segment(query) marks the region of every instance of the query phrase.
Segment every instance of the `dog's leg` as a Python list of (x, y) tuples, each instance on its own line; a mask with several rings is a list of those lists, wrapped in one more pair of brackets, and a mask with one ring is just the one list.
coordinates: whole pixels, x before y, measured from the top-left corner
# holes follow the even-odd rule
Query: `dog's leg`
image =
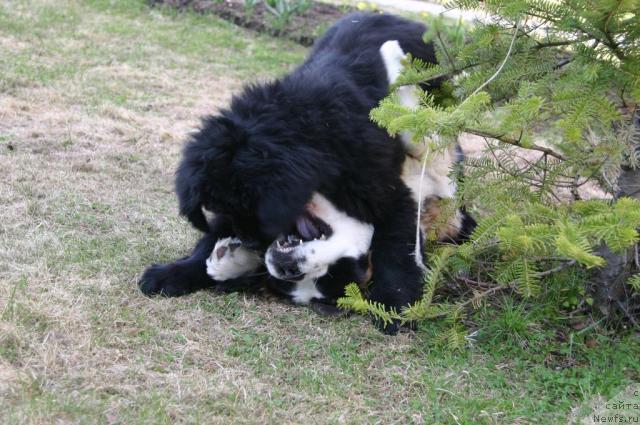
[[(415, 242), (416, 208), (408, 190), (402, 190), (397, 195), (393, 213), (376, 225), (372, 243), (373, 282), (370, 288), (369, 297), (372, 301), (380, 302), (390, 309), (395, 309), (398, 313), (404, 308), (418, 300), (422, 292), (423, 284), (423, 271), (416, 262), (415, 256)], [(385, 325), (376, 320), (376, 324), (384, 333), (395, 334), (400, 326), (397, 322)]]
[(166, 296), (179, 296), (191, 293), (198, 290), (214, 286), (215, 281), (207, 275), (205, 261), (209, 256), (215, 245), (217, 239), (213, 234), (208, 233), (199, 241), (190, 256), (169, 264), (155, 264), (147, 268), (140, 279), (139, 283), (139, 287), (145, 295), (153, 295), (158, 294)]
[(226, 237), (218, 240), (209, 257), (206, 261), (207, 274), (215, 280), (220, 282), (234, 279), (254, 273), (262, 266), (262, 260), (257, 251), (250, 250), (244, 247), (240, 239), (233, 237)]
[[(229, 226), (221, 219), (215, 219), (210, 226), (211, 230), (203, 236), (189, 256), (169, 264), (154, 264), (146, 269), (139, 281), (139, 286), (142, 292), (147, 295), (182, 296), (203, 289), (209, 288), (227, 292), (254, 289), (259, 283), (259, 277), (255, 274), (245, 275), (241, 273), (236, 273), (230, 269), (236, 259), (237, 251), (241, 247), (231, 246), (234, 239), (229, 237)], [(207, 261), (209, 261), (209, 271), (221, 280), (213, 279), (207, 272)], [(215, 257), (217, 264), (212, 264), (211, 256)], [(252, 265), (251, 272), (256, 269)], [(220, 254), (219, 259), (216, 254)]]

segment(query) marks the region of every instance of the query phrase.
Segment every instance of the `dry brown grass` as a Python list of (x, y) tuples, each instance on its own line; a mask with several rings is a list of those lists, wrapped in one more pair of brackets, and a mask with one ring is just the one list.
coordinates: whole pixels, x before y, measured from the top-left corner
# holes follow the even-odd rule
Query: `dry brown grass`
[[(38, 28), (52, 38), (38, 44), (38, 35), (1, 33), (1, 52), (16, 57), (24, 50), (38, 50), (44, 73), (74, 59), (81, 69), (43, 82), (9, 69), (13, 81), (5, 82), (11, 88), (0, 95), (0, 132), (2, 139), (0, 161), (3, 177), (0, 187), (2, 208), (0, 264), (2, 325), (0, 329), (0, 374), (2, 401), (12, 404), (3, 408), (4, 419), (17, 423), (75, 422), (97, 405), (100, 420), (127, 423), (125, 412), (145, 412), (145, 398), (153, 399), (159, 393), (174, 393), (175, 400), (165, 413), (169, 417), (190, 418), (188, 400), (214, 400), (220, 395), (260, 391), (261, 385), (244, 369), (218, 355), (233, 340), (224, 318), (194, 306), (208, 298), (171, 301), (145, 299), (136, 291), (136, 275), (146, 263), (179, 255), (195, 237), (176, 216), (171, 193), (172, 174), (182, 141), (201, 116), (226, 103), (239, 82), (231, 70), (231, 77), (217, 76), (218, 63), (196, 63), (211, 70), (194, 77), (177, 69), (163, 69), (163, 63), (135, 64), (111, 62), (103, 54), (129, 40), (106, 38), (99, 25), (110, 17), (73, 2), (63, 6), (68, 14), (81, 13), (87, 20), (66, 31), (64, 13), (54, 28)], [(7, 19), (16, 17), (29, 24), (48, 19), (45, 2), (33, 4), (15, 3)], [(69, 50), (84, 49), (96, 42), (93, 58), (47, 55), (47, 45)], [(177, 63), (194, 60), (188, 56), (154, 46), (155, 54)], [(131, 102), (118, 106), (117, 94), (127, 91)], [(78, 63), (86, 59), (106, 63), (98, 65)]]
[[(262, 423), (279, 416), (285, 422), (299, 422), (310, 415), (330, 412), (334, 420), (355, 414), (363, 399), (356, 392), (345, 399), (296, 387), (296, 376), (309, 373), (321, 377), (331, 365), (294, 357), (297, 345), (335, 340), (340, 327), (328, 327), (307, 311), (239, 295), (216, 297), (205, 293), (177, 300), (147, 299), (136, 290), (137, 275), (149, 262), (168, 260), (186, 251), (196, 234), (176, 216), (171, 179), (182, 141), (202, 116), (227, 103), (231, 93), (239, 87), (240, 71), (220, 63), (153, 43), (160, 31), (177, 31), (200, 18), (184, 17), (170, 28), (154, 25), (172, 19), (155, 11), (132, 18), (104, 12), (72, 0), (59, 9), (50, 2), (14, 3), (3, 10), (4, 19), (36, 26), (36, 34), (18, 29), (0, 34), (2, 54), (15, 60), (3, 70), (8, 74), (0, 100), (0, 169), (4, 170), (0, 188), (1, 203), (0, 294), (0, 392), (3, 423), (37, 423), (228, 422)], [(112, 60), (111, 53), (130, 43), (138, 43), (163, 61)], [(140, 26), (135, 39), (105, 34), (105, 24), (122, 19), (126, 25)], [(258, 40), (259, 48), (273, 54), (284, 45)], [(370, 334), (369, 325), (358, 320), (350, 325), (360, 328), (355, 334)], [(24, 55), (38, 57), (24, 69), (18, 66)], [(234, 38), (238, 30), (225, 26), (220, 37)], [(244, 68), (245, 73), (270, 64), (257, 61)], [(407, 336), (394, 340), (398, 349), (408, 348)], [(255, 371), (266, 365), (278, 374), (273, 376)], [(301, 49), (287, 44), (292, 56), (300, 56)], [(285, 327), (286, 339), (271, 324)], [(373, 332), (373, 340), (383, 339)]]

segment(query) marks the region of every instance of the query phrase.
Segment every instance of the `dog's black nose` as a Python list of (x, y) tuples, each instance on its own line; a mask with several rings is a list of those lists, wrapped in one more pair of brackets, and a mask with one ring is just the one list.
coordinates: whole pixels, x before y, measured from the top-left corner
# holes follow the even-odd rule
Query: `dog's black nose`
[(275, 265), (275, 268), (278, 274), (280, 279), (284, 280), (293, 281), (297, 281), (301, 280), (304, 276), (300, 271), (296, 263), (281, 265)]

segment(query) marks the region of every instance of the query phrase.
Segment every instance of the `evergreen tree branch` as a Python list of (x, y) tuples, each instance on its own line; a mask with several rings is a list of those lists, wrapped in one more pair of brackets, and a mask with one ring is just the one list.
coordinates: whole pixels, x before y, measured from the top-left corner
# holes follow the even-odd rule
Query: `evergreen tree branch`
[[(489, 288), (475, 295), (470, 299), (457, 305), (463, 308), (477, 302), (479, 299), (484, 298), (490, 295), (503, 290), (515, 290), (514, 286), (517, 281), (515, 280), (510, 282), (505, 285), (498, 285), (492, 286), (488, 283), (467, 278), (463, 276), (459, 276), (455, 278), (464, 283), (484, 287), (490, 286)], [(548, 276), (561, 271), (577, 264), (577, 260), (569, 260), (558, 266), (543, 272), (539, 272), (535, 274), (536, 279)]]
[(455, 62), (452, 57), (448, 50), (446, 45), (439, 30), (436, 30), (436, 35), (444, 52), (451, 67), (453, 73), (457, 73), (457, 68), (456, 70)]
[(573, 61), (574, 59), (573, 57), (569, 57), (562, 60), (561, 60), (555, 65), (554, 70), (556, 70), (560, 69)]
[[(441, 79), (450, 79), (463, 72), (481, 66), (486, 65), (491, 63), (491, 61), (480, 61), (469, 63), (459, 67), (453, 59), (450, 53), (446, 47), (439, 31), (437, 33), (437, 37), (441, 44), (444, 52), (447, 57), (447, 61), (451, 68), (448, 72), (443, 72), (429, 77), (422, 80), (423, 83), (427, 83)], [(521, 51), (520, 54), (525, 54), (546, 48), (550, 48), (574, 45), (594, 39), (589, 37), (585, 37), (580, 39), (541, 43), (539, 42), (534, 46), (527, 50)], [(570, 56), (559, 61), (554, 68), (555, 71), (574, 61), (574, 56)], [(516, 40), (520, 38), (521, 36), (517, 36)]]
[[(462, 131), (485, 138), (487, 147), (481, 156), (471, 155), (464, 164), (465, 179), (460, 179), (455, 203), (473, 207), (479, 224), (466, 243), (454, 246), (451, 257), (429, 256), (428, 265), (432, 278), (425, 280), (424, 298), (398, 314), (403, 322), (445, 317), (452, 326), (446, 337), (459, 344), (461, 316), (482, 303), (491, 303), (503, 293), (511, 293), (523, 303), (552, 301), (559, 310), (586, 304), (625, 312), (616, 316), (632, 323), (640, 323), (640, 273), (628, 287), (625, 297), (611, 298), (607, 296), (614, 280), (625, 286), (628, 276), (620, 274), (615, 267), (632, 263), (635, 271), (640, 261), (638, 250), (630, 251), (640, 239), (640, 200), (622, 197), (613, 200), (581, 199), (577, 189), (591, 182), (612, 195), (616, 189), (639, 198), (640, 126), (634, 127), (629, 112), (640, 100), (638, 15), (629, 2), (617, 0), (602, 2), (575, 0), (490, 1), (457, 0), (461, 7), (485, 9), (494, 19), (476, 24), (473, 29), (436, 27), (426, 38), (435, 44), (438, 65), (413, 60), (401, 84), (413, 84), (449, 78), (447, 82), (420, 95), (419, 107), (412, 111), (398, 104), (398, 98), (390, 98), (372, 113), (372, 119), (393, 134), (406, 130), (417, 140), (435, 135), (458, 136)], [(362, 299), (350, 298), (353, 307), (388, 320), (391, 314)], [(443, 270), (457, 283), (445, 288), (447, 302), (433, 302), (441, 289), (435, 283), (444, 277)], [(589, 284), (576, 295), (576, 278), (592, 282), (594, 274), (602, 291)], [(609, 247), (609, 256), (595, 249), (599, 246)], [(568, 289), (557, 294), (551, 287)], [(621, 260), (609, 267), (610, 258)]]
[(465, 99), (462, 103), (466, 102), (470, 98), (481, 91), (485, 87), (493, 81), (500, 73), (504, 67), (508, 60), (512, 52), (518, 33), (520, 29), (520, 22), (519, 20), (515, 27), (515, 28), (508, 50), (502, 62), (494, 74), (487, 80), (483, 84), (476, 88), (472, 94)]
[(561, 160), (568, 160), (564, 155), (549, 148), (535, 144), (535, 143), (525, 146), (524, 146), (519, 139), (514, 139), (504, 135), (491, 133), (487, 131), (474, 128), (466, 127), (463, 131), (467, 133), (476, 135), (482, 137), (493, 139), (497, 140), (503, 143), (526, 149), (534, 150), (542, 152), (546, 154), (554, 157)]
[(576, 264), (577, 264), (577, 260), (570, 260), (554, 268), (547, 270), (546, 271), (537, 273), (537, 277), (543, 277), (548, 276), (563, 270)]
[(588, 37), (580, 38), (573, 40), (562, 40), (550, 42), (541, 43), (536, 41), (537, 44), (531, 48), (534, 50), (538, 50), (546, 48), (566, 46), (569, 46), (585, 42), (591, 40), (592, 39)]

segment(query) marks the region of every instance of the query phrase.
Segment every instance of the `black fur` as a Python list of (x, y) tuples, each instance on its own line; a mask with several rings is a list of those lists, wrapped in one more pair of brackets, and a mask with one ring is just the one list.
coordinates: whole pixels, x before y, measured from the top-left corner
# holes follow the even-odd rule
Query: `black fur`
[[(230, 107), (216, 116), (206, 118), (201, 129), (185, 147), (176, 178), (176, 187), (181, 213), (197, 228), (206, 233), (190, 257), (169, 265), (150, 267), (143, 276), (140, 285), (143, 292), (179, 295), (203, 288), (223, 285), (206, 276), (204, 262), (218, 238), (234, 234), (251, 247), (264, 249), (279, 235), (287, 231), (315, 192), (319, 192), (348, 215), (376, 226), (372, 243), (373, 283), (370, 289), (370, 298), (397, 310), (415, 301), (422, 293), (422, 272), (413, 258), (416, 223), (416, 205), (400, 176), (406, 153), (399, 139), (390, 136), (370, 121), (369, 112), (388, 92), (389, 84), (379, 50), (384, 41), (398, 40), (403, 50), (427, 62), (435, 62), (433, 47), (422, 42), (424, 25), (390, 15), (357, 13), (346, 16), (334, 25), (316, 44), (307, 60), (289, 75), (269, 83), (249, 86), (232, 100)], [(224, 286), (251, 287), (256, 281), (224, 282)], [(202, 211), (203, 206), (217, 217), (208, 224)], [(398, 327), (394, 325), (386, 331), (394, 332)]]

